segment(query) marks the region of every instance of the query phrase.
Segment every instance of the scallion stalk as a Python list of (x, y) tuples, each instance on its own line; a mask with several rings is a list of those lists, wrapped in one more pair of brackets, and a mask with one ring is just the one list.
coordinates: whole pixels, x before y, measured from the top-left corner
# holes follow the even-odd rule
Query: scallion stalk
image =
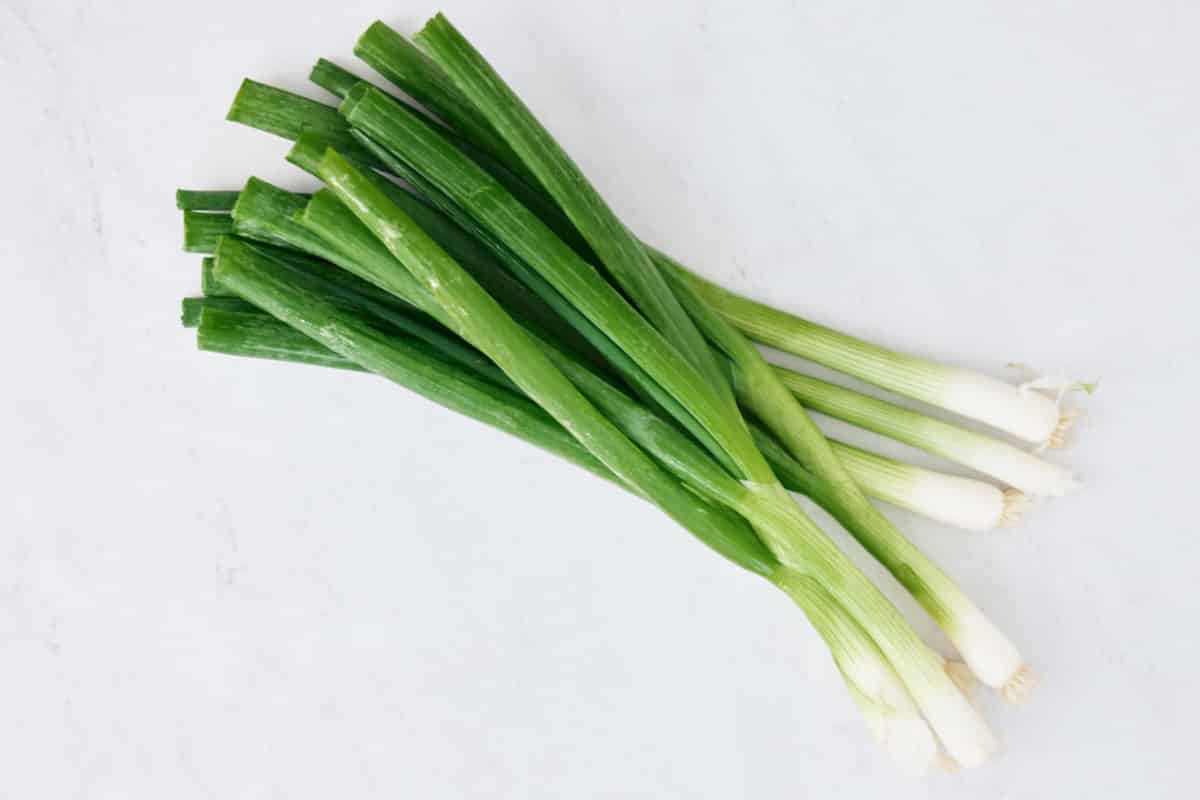
[[(1041, 392), (1035, 382), (1019, 386), (970, 370), (947, 366), (875, 345), (730, 292), (670, 262), (659, 261), (679, 275), (727, 320), (756, 341), (840, 371), (866, 382), (986, 424), (1034, 444), (1062, 447), (1077, 415), (1060, 408), (1060, 399)], [(1061, 389), (1071, 385), (1060, 381), (1050, 388)]]
[(899, 441), (988, 475), (1028, 495), (1061, 496), (1077, 489), (1080, 485), (1069, 470), (1000, 440), (846, 388), (783, 368), (776, 368), (776, 373), (784, 385), (793, 392), (805, 407)]
[(1060, 494), (1075, 486), (1069, 472), (998, 440), (769, 364), (748, 336), (888, 389), (978, 420), (1043, 447), (1062, 447), (1075, 415), (1060, 409), (1064, 393), (1079, 386), (1058, 378), (1041, 378), (1019, 386), (888, 350), (729, 293), (640, 241), (629, 231), (558, 143), (467, 39), (439, 13), (410, 41), (378, 21), (360, 38), (354, 51), (416, 102), (387, 93), (330, 61), (318, 60), (309, 78), (343, 101), (338, 109), (251, 80), (243, 82), (228, 118), (293, 140), (289, 159), (329, 187), (306, 197), (251, 180), (243, 191), (178, 190), (186, 251), (206, 254), (199, 278), (204, 297), (183, 300), (183, 319), (203, 350), (373, 372), (574, 462), (654, 504), (726, 558), (771, 581), (803, 609), (828, 646), (852, 696), (874, 734), (897, 760), (921, 773), (942, 762), (937, 741), (963, 766), (979, 765), (997, 749), (991, 733), (967, 697), (961, 671), (926, 646), (894, 607), (787, 494), (789, 489), (807, 496), (830, 513), (894, 575), (941, 626), (977, 675), (1009, 700), (1022, 700), (1034, 677), (1014, 646), (942, 571), (901, 535), (867, 496), (976, 531), (1006, 523), (1024, 507), (1024, 493), (899, 462), (824, 437), (805, 408), (845, 419), (1042, 494)]
[(943, 473), (885, 457), (842, 442), (831, 440), (832, 449), (853, 479), (869, 496), (956, 527), (971, 531), (986, 531), (1014, 525), (1029, 508), (1028, 498), (1018, 490), (1000, 488), (987, 482)]

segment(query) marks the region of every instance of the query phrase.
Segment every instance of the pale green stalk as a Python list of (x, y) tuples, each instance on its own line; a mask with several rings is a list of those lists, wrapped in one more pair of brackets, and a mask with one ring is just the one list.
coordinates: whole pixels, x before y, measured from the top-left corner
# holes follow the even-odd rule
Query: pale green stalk
[(985, 531), (1013, 525), (1028, 508), (1028, 501), (1023, 493), (1012, 489), (1003, 490), (987, 482), (947, 474), (898, 461), (830, 439), (831, 446), (848, 473), (867, 495), (955, 527), (973, 531)]
[[(1034, 444), (1062, 447), (1076, 414), (1060, 410), (1061, 393), (1072, 388), (1091, 388), (1060, 379), (1017, 386), (973, 371), (951, 367), (881, 347), (730, 292), (675, 264), (667, 264), (724, 318), (756, 341), (823, 365), (885, 389), (976, 420)], [(1041, 392), (1041, 387), (1059, 392), (1056, 398)]]
[(777, 366), (776, 374), (785, 386), (792, 391), (805, 407), (880, 434), (978, 471), (1030, 495), (1060, 496), (1075, 490), (1079, 485), (1068, 469), (1045, 460), (1005, 442), (843, 387), (789, 370)]

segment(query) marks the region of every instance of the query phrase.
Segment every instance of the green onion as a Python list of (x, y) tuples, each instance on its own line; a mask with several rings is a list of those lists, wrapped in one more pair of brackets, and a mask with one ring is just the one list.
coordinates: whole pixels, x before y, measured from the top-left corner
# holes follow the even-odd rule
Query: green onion
[[(665, 268), (672, 269), (732, 324), (757, 341), (839, 371), (872, 384), (987, 424), (1029, 442), (1062, 447), (1076, 415), (1060, 410), (1060, 400), (1043, 394), (1037, 381), (1020, 387), (973, 371), (946, 366), (884, 348), (737, 295), (667, 261), (659, 261)], [(1087, 386), (1056, 379), (1043, 387), (1058, 390)]]
[(869, 496), (953, 526), (972, 531), (985, 531), (1014, 525), (1029, 508), (1028, 498), (1020, 491), (1013, 489), (1001, 489), (987, 482), (943, 473), (887, 458), (844, 443), (831, 440), (832, 449), (853, 479)]
[[(1049, 447), (1061, 447), (1074, 416), (1059, 409), (1070, 382), (1048, 377), (1017, 386), (881, 348), (726, 292), (634, 237), (561, 147), (467, 39), (439, 13), (417, 35), (415, 45), (377, 21), (359, 40), (355, 52), (416, 102), (387, 93), (327, 59), (316, 62), (310, 80), (343, 100), (338, 109), (250, 80), (242, 83), (228, 118), (292, 140), (290, 159), (329, 187), (306, 197), (251, 179), (243, 191), (178, 190), (186, 251), (216, 254), (201, 265), (202, 297), (183, 300), (183, 324), (196, 327), (201, 350), (378, 373), (443, 404), (556, 453), (653, 503), (719, 553), (772, 582), (801, 607), (827, 644), (869, 728), (900, 762), (922, 772), (939, 763), (938, 741), (964, 767), (982, 763), (996, 748), (990, 732), (966, 697), (965, 665), (948, 663), (926, 646), (887, 599), (798, 507), (786, 490), (804, 494), (835, 517), (932, 615), (980, 677), (1012, 701), (1024, 697), (1034, 678), (1014, 646), (940, 569), (899, 533), (867, 496), (976, 531), (1012, 521), (1030, 493), (1061, 494), (1075, 484), (1069, 472), (1009, 445), (900, 407), (768, 364), (747, 336)], [(998, 477), (1014, 490), (929, 470), (826, 439), (805, 408), (859, 425)]]
[(1030, 495), (1061, 496), (1077, 489), (1079, 485), (1068, 469), (1046, 461), (1005, 442), (881, 400), (793, 371), (777, 368), (778, 377), (808, 408), (897, 440), (981, 472)]

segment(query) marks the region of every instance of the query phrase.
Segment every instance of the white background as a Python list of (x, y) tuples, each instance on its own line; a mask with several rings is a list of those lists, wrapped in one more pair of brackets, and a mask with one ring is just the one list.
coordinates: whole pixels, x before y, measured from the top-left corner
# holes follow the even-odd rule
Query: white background
[(891, 345), (1002, 374), (1008, 360), (1103, 381), (1066, 460), (1088, 481), (1084, 494), (1041, 506), (1018, 530), (970, 537), (897, 513), (896, 518), (1018, 642), (1044, 678), (1034, 702), (1020, 710), (985, 701), (1007, 752), (987, 769), (922, 783), (900, 780), (867, 736), (822, 646), (793, 605), (697, 546), (657, 511), (541, 454), (370, 377), (200, 354), (178, 322), (178, 298), (197, 289), (198, 258), (181, 255), (174, 187), (236, 187), (250, 172), (302, 187), (277, 140), (221, 121), (239, 80), (247, 75), (312, 94), (304, 75), (318, 55), (350, 61), (353, 39), (376, 15), (409, 32), (435, 7), (373, 2), (0, 2), (3, 318), (4, 389), (0, 391), (0, 796), (52, 798), (683, 797), (1080, 797), (1186, 797), (1194, 786), (1197, 698), (1197, 423), (1198, 90), (1200, 13), (1192, 2), (510, 2), (447, 0), (446, 9), (542, 116), (631, 226), (721, 282)]

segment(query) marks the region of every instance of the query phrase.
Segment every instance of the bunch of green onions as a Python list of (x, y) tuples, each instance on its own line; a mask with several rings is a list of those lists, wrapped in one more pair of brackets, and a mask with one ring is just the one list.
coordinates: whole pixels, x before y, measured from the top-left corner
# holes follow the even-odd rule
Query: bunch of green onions
[[(1033, 685), (1033, 674), (1017, 649), (951, 579), (904, 537), (868, 496), (972, 531), (1013, 523), (1034, 495), (1062, 495), (1077, 486), (1071, 472), (1009, 442), (769, 363), (754, 342), (784, 350), (858, 379), (980, 422), (1037, 446), (1060, 447), (1073, 416), (1059, 407), (1070, 382), (1046, 381), (1021, 387), (886, 350), (723, 290), (632, 235), (561, 147), (467, 39), (439, 14), (410, 40), (377, 21), (358, 40), (354, 53), (394, 86), (384, 90), (322, 58), (310, 78), (341, 101), (335, 108), (247, 79), (233, 102), (228, 118), (294, 141), (288, 160), (325, 184), (315, 195), (297, 194), (252, 177), (237, 191), (178, 191), (187, 251), (203, 253), (202, 297), (184, 299), (183, 318), (203, 350), (375, 373), (454, 410), (531, 442), (645, 499), (726, 559), (770, 581), (801, 607), (828, 647), (871, 732), (902, 765), (920, 774), (938, 766), (983, 764), (997, 749), (995, 738), (968, 696), (975, 678), (1018, 703)], [(792, 494), (805, 496), (827, 511), (899, 580), (947, 634), (963, 661), (947, 660), (927, 646), (890, 602), (803, 511)], [(944, 458), (1003, 484), (926, 469), (825, 438), (809, 411), (842, 420)]]

